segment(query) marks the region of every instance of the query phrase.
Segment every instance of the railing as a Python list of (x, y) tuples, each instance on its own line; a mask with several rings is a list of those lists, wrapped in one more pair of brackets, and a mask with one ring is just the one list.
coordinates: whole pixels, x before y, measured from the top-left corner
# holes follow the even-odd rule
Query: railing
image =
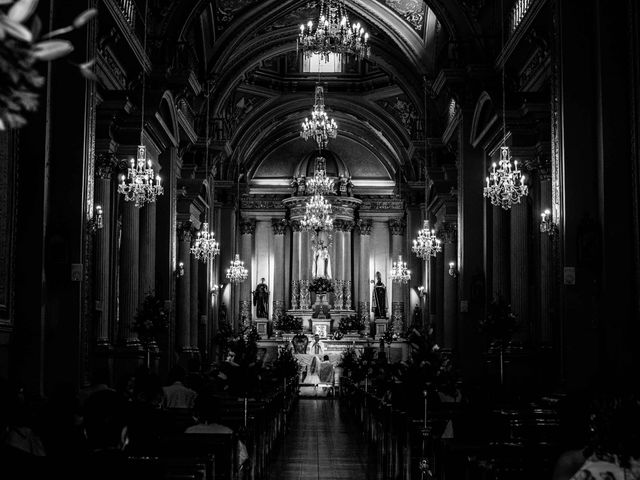
[(516, 0), (510, 12), (509, 17), (509, 29), (510, 35), (514, 33), (531, 7), (535, 0)]
[(117, 3), (121, 10), (127, 22), (133, 31), (136, 29), (137, 8), (133, 0), (118, 0)]

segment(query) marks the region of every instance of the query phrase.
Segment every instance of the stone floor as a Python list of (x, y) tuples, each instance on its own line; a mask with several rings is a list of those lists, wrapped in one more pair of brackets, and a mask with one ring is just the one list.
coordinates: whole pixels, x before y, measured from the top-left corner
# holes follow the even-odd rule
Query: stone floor
[(288, 432), (282, 440), (272, 464), (269, 480), (337, 480), (341, 479), (360, 480), (374, 480), (382, 478), (375, 471), (375, 462), (370, 461), (370, 454), (368, 446), (364, 441), (358, 425), (341, 406), (339, 398), (309, 399), (301, 398), (292, 412)]

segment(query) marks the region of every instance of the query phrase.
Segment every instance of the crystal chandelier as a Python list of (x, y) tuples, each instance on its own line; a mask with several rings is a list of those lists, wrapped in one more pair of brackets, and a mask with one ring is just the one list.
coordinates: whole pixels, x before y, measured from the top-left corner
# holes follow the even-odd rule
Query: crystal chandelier
[(303, 218), (300, 223), (304, 230), (310, 231), (333, 230), (333, 219), (331, 215), (332, 210), (331, 205), (322, 195), (315, 194), (311, 198), (305, 205), (305, 213)]
[(491, 203), (495, 206), (500, 206), (507, 211), (514, 204), (520, 203), (521, 197), (528, 194), (528, 188), (524, 183), (525, 177), (518, 168), (518, 161), (511, 162), (511, 156), (509, 146), (501, 146), (500, 159), (498, 166), (494, 161), (490, 174), (486, 179), (486, 185), (484, 189), (484, 196), (491, 199)]
[(213, 232), (209, 232), (209, 224), (205, 222), (202, 226), (202, 228), (197, 234), (196, 240), (191, 248), (191, 253), (199, 260), (205, 262), (209, 259), (215, 258), (220, 252), (219, 243), (215, 240)]
[(351, 25), (345, 6), (341, 0), (321, 0), (318, 22), (309, 21), (306, 26), (304, 24), (300, 25), (300, 32), (298, 37), (297, 46), (303, 50), (305, 56), (309, 57), (313, 54), (320, 54), (327, 63), (330, 53), (341, 54), (350, 54), (356, 56), (358, 60), (369, 57), (370, 49), (368, 42), (369, 35), (359, 22)]
[(322, 86), (316, 84), (314, 106), (312, 112), (311, 121), (307, 117), (302, 124), (302, 130), (299, 135), (306, 141), (310, 138), (315, 139), (320, 149), (327, 147), (329, 138), (336, 138), (338, 128), (335, 120), (329, 118), (325, 110), (324, 97), (324, 91)]
[(163, 194), (163, 189), (159, 175), (155, 177), (151, 160), (147, 161), (146, 154), (146, 147), (140, 144), (137, 149), (137, 161), (132, 158), (130, 162), (127, 176), (121, 175), (121, 182), (118, 187), (118, 192), (124, 195), (125, 201), (134, 201), (136, 207), (141, 207), (146, 203), (151, 203), (156, 201), (156, 197)]
[(326, 176), (326, 162), (324, 157), (319, 156), (316, 158), (316, 162), (314, 176), (306, 182), (307, 190), (313, 194), (321, 195), (325, 195), (330, 193), (334, 193), (334, 180)]
[(415, 253), (418, 258), (426, 259), (430, 256), (435, 257), (437, 253), (442, 252), (441, 241), (435, 237), (435, 230), (429, 230), (429, 226), (428, 221), (424, 221), (423, 229), (419, 230), (417, 239), (413, 241), (412, 253)]
[(232, 283), (240, 283), (246, 280), (248, 276), (248, 270), (244, 266), (244, 262), (240, 260), (239, 254), (235, 254), (235, 258), (231, 261), (230, 266), (227, 270), (226, 277)]
[(393, 282), (400, 282), (404, 284), (408, 283), (411, 278), (411, 272), (407, 268), (407, 264), (402, 260), (402, 255), (398, 255), (398, 262), (393, 262), (391, 270), (391, 278)]

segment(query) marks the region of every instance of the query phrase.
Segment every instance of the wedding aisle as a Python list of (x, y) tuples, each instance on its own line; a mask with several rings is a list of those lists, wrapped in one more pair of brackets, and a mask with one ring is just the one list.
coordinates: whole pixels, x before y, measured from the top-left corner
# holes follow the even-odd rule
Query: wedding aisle
[(356, 480), (374, 480), (380, 478), (375, 471), (369, 471), (377, 464), (370, 456), (369, 448), (362, 436), (355, 421), (349, 418), (346, 409), (341, 408), (339, 399), (300, 399), (297, 406), (290, 416), (290, 425), (277, 452), (270, 471), (269, 480), (339, 480), (343, 479)]

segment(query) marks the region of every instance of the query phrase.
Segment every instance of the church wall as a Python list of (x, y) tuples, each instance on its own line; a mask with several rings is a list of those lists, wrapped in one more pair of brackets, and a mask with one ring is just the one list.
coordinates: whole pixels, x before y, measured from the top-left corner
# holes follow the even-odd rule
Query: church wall
[(373, 221), (372, 232), (370, 242), (371, 249), (370, 266), (370, 279), (375, 279), (375, 274), (378, 270), (381, 274), (382, 280), (387, 288), (387, 315), (390, 316), (390, 311), (393, 286), (389, 276), (391, 265), (390, 260), (391, 256), (390, 245), (390, 234), (387, 221), (375, 219)]

